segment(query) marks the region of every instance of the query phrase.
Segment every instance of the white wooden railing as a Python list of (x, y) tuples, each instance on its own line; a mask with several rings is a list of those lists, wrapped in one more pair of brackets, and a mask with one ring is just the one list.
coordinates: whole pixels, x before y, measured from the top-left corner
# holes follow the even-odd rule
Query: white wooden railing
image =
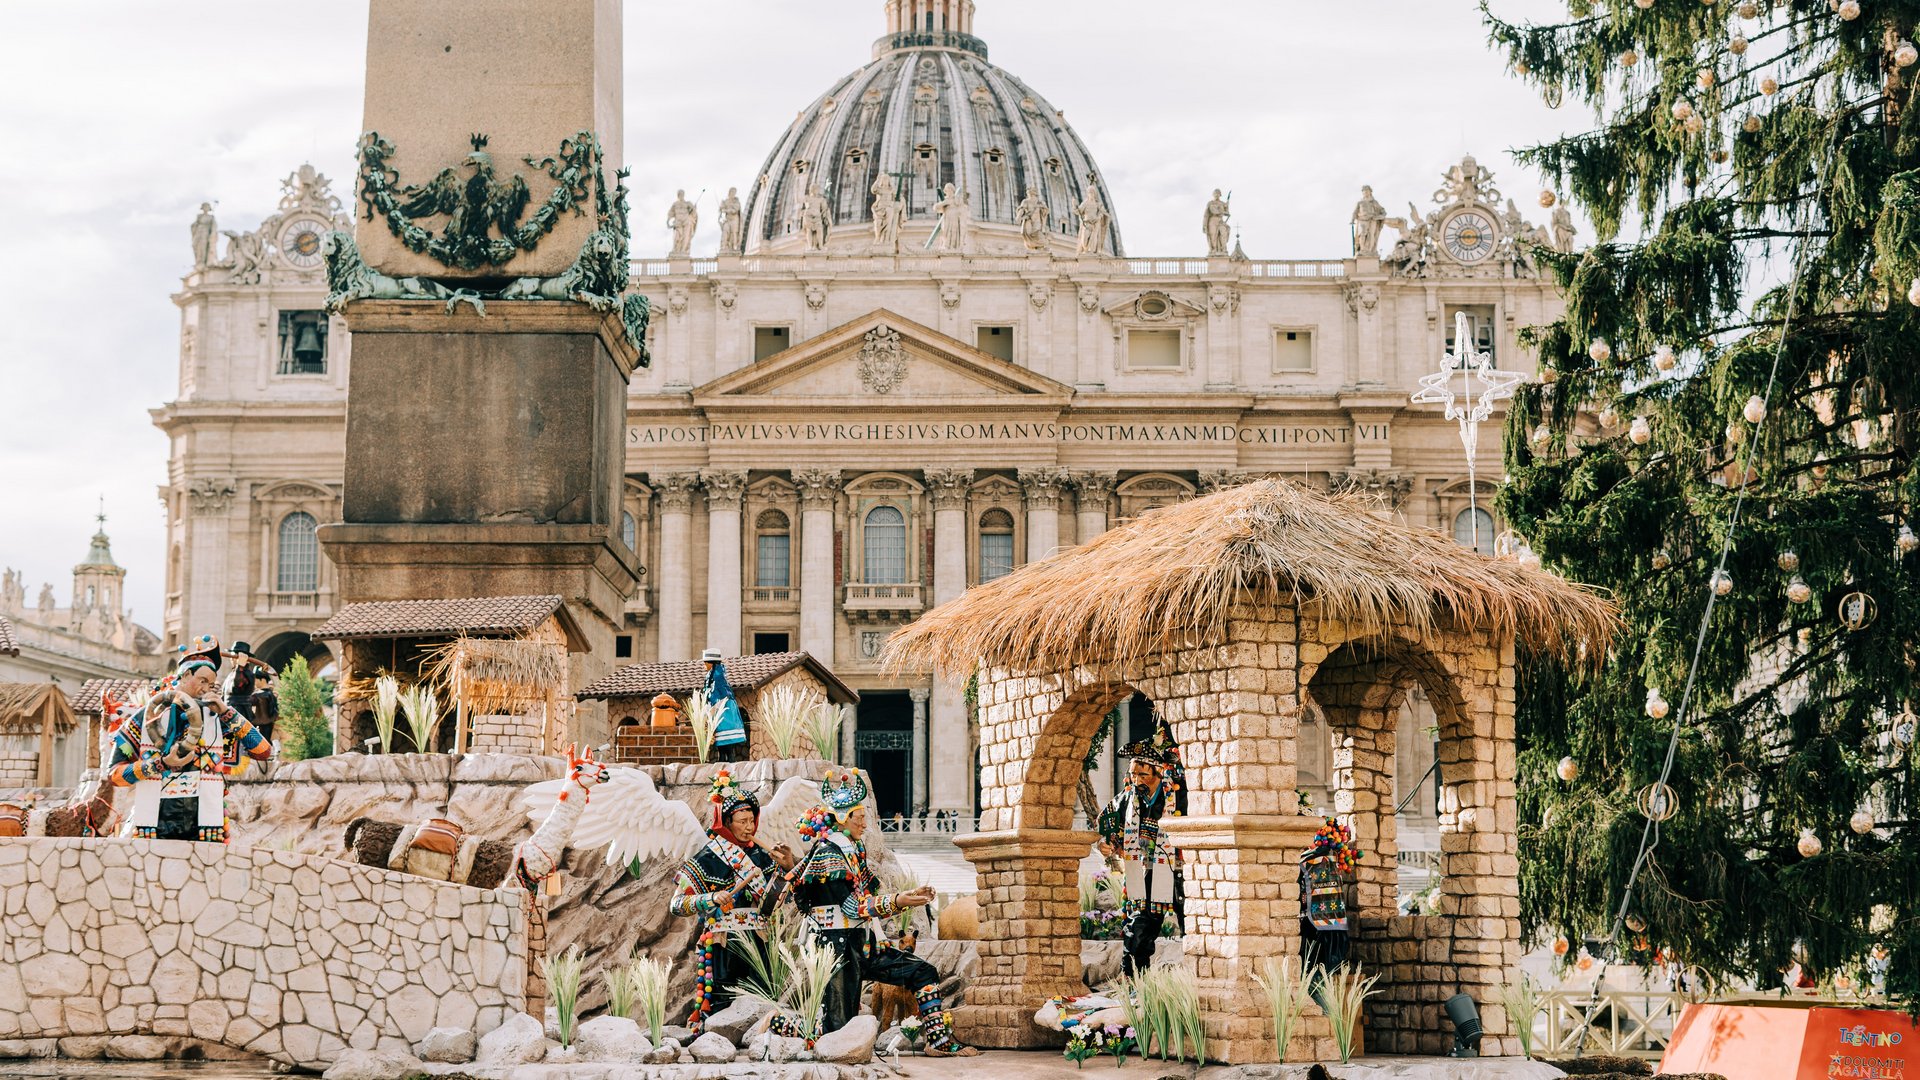
[[(1536, 1056), (1556, 1058), (1601, 1054), (1657, 1059), (1664, 1053), (1678, 1017), (1690, 998), (1679, 992), (1616, 990), (1560, 990), (1544, 992), (1540, 997), (1541, 1017), (1544, 1021), (1544, 1041), (1536, 1044)], [(1536, 1034), (1542, 1029), (1536, 1020)]]

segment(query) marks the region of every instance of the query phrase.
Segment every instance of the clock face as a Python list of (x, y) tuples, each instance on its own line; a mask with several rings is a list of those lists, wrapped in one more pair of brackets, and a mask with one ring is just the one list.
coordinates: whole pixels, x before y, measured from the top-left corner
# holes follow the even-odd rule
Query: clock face
[(1490, 215), (1474, 210), (1465, 210), (1451, 216), (1442, 226), (1442, 240), (1448, 255), (1462, 263), (1476, 263), (1489, 257), (1495, 249), (1496, 237), (1496, 226)]
[(282, 254), (288, 263), (299, 269), (312, 269), (318, 267), (322, 261), (322, 242), (330, 226), (323, 220), (312, 218), (298, 218), (286, 224), (281, 231), (278, 242)]

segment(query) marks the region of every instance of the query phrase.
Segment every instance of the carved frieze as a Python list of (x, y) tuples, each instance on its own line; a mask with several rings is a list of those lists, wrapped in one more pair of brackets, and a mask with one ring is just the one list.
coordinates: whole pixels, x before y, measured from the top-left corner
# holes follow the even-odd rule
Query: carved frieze
[(898, 332), (886, 326), (878, 326), (866, 333), (859, 355), (857, 369), (861, 383), (870, 393), (889, 394), (904, 380), (907, 366), (907, 355)]

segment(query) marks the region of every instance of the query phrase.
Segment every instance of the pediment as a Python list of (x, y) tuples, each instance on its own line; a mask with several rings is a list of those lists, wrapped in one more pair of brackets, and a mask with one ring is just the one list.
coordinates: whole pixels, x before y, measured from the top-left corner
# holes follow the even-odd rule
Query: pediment
[(881, 406), (935, 399), (1025, 396), (1037, 403), (1053, 398), (1063, 402), (1073, 393), (1068, 386), (991, 355), (886, 309), (878, 309), (693, 390), (696, 405), (721, 404), (744, 397), (829, 399)]

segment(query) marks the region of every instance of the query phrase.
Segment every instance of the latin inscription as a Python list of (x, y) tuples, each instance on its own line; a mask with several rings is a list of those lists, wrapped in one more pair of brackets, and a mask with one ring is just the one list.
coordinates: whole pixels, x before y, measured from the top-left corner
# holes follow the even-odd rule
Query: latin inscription
[[(767, 423), (629, 426), (627, 442), (631, 446), (735, 444), (767, 442), (788, 443), (906, 442), (911, 443), (1216, 444), (1279, 445), (1348, 445), (1353, 431), (1345, 426), (1243, 426), (1232, 424), (1103, 424), (1009, 423), (985, 420), (977, 422), (889, 423)], [(1361, 438), (1386, 439), (1387, 424), (1364, 424)]]

